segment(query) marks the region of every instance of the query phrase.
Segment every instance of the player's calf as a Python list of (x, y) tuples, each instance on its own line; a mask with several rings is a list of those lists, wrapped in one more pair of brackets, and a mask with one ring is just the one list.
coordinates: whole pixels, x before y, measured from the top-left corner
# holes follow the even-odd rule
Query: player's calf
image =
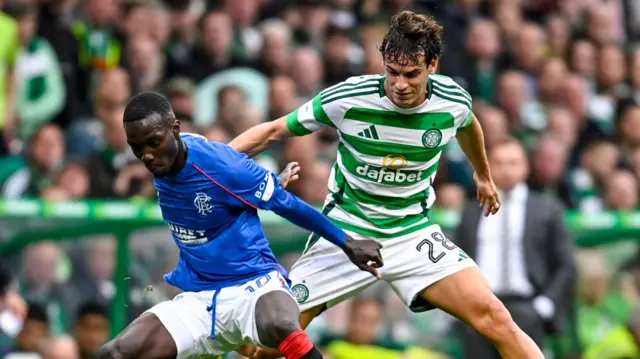
[(300, 313), (297, 304), (290, 295), (282, 291), (274, 291), (266, 294), (260, 297), (256, 305), (256, 325), (258, 332), (259, 339), (264, 346), (276, 349), (287, 359), (321, 359), (322, 356), (300, 326)]
[(504, 358), (544, 358), (539, 348), (531, 338), (519, 328), (502, 302), (493, 295), (487, 295), (485, 300), (482, 301), (479, 306), (480, 311), (471, 321), (471, 325), (481, 334), (493, 343)]
[(487, 339), (492, 342), (503, 358), (512, 359), (544, 359), (542, 353), (536, 344), (516, 324), (502, 302), (492, 293), (485, 278), (477, 267), (470, 267), (449, 276), (433, 284), (422, 292), (422, 296), (432, 304), (466, 322)]
[(518, 332), (518, 327), (512, 318), (505, 306), (494, 296), (487, 296), (484, 301), (478, 304), (478, 312), (471, 320), (471, 325), (480, 333), (488, 339), (497, 344), (514, 336)]

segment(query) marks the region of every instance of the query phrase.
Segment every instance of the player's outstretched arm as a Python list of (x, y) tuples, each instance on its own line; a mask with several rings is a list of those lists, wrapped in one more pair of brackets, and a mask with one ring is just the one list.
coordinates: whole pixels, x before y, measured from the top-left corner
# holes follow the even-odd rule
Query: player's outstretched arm
[(459, 130), (456, 137), (460, 146), (471, 163), (475, 172), (474, 179), (478, 188), (478, 199), (484, 209), (485, 215), (494, 214), (500, 209), (500, 201), (499, 196), (491, 175), (484, 143), (484, 138), (481, 126), (475, 115), (471, 113), (471, 121), (469, 125)]
[(275, 175), (260, 166), (244, 154), (240, 154), (227, 145), (212, 145), (210, 157), (216, 160), (205, 164), (204, 173), (231, 195), (220, 199), (228, 205), (244, 208), (263, 209), (272, 211), (296, 225), (309, 231), (317, 233), (342, 249), (356, 266), (379, 277), (376, 269), (383, 266), (380, 250), (381, 246), (378, 242), (371, 240), (361, 240), (355, 241), (349, 237), (323, 214), (294, 195), (284, 189)]
[(459, 130), (456, 137), (462, 149), (472, 165), (479, 178), (485, 180), (490, 180), (491, 176), (486, 152), (485, 148), (483, 131), (479, 122), (475, 115), (471, 113), (471, 122), (465, 127)]
[(285, 138), (292, 135), (288, 128), (286, 121), (286, 117), (282, 117), (274, 121), (263, 123), (253, 127), (241, 134), (230, 142), (229, 145), (237, 151), (241, 153), (245, 153), (251, 157), (262, 152), (268, 148), (272, 143), (280, 141)]
[(307, 230), (318, 234), (332, 243), (340, 247), (354, 264), (362, 270), (370, 272), (379, 279), (382, 278), (376, 269), (383, 266), (382, 256), (380, 250), (383, 246), (374, 240), (354, 240), (332, 222), (324, 215), (299, 198), (280, 187), (274, 192), (274, 197), (270, 207), (272, 211), (296, 225)]
[(276, 120), (258, 125), (246, 131), (230, 142), (229, 145), (237, 151), (241, 153), (246, 153), (251, 157), (265, 150), (271, 144), (289, 136), (304, 136), (325, 127), (337, 127), (327, 113), (336, 112), (335, 108), (330, 112), (329, 107), (335, 107), (340, 108), (338, 102), (334, 101), (329, 104), (323, 104), (323, 93), (320, 93), (311, 100), (304, 104), (293, 112)]

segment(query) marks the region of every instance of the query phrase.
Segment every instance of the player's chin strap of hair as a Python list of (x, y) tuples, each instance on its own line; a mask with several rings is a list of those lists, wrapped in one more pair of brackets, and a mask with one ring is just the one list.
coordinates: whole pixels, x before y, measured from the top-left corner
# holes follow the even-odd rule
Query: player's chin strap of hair
[(206, 308), (207, 311), (211, 311), (212, 315), (212, 321), (211, 338), (214, 339), (216, 338), (215, 330), (216, 318), (216, 309), (217, 297), (221, 289), (216, 289), (214, 292), (211, 305)]

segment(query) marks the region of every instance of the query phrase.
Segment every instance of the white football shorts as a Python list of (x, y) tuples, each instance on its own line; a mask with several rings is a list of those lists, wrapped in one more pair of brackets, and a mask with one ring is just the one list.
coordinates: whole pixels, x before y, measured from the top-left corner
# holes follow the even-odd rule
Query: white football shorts
[(215, 310), (215, 339), (212, 339), (212, 311), (208, 310), (212, 304), (215, 291), (187, 292), (178, 295), (171, 301), (165, 301), (151, 308), (146, 312), (155, 314), (173, 338), (178, 350), (178, 359), (193, 358), (202, 355), (219, 355), (230, 352), (245, 344), (250, 343), (260, 346), (264, 346), (259, 339), (255, 321), (255, 309), (258, 299), (264, 294), (275, 291), (282, 291), (291, 294), (288, 283), (278, 271), (274, 271), (264, 276), (253, 280), (244, 284), (221, 289), (216, 299)]
[[(378, 270), (385, 281), (389, 283), (397, 294), (412, 311), (420, 312), (434, 308), (419, 296), (420, 292), (434, 283), (461, 270), (477, 265), (471, 258), (454, 244), (446, 239), (439, 226), (434, 224), (426, 228), (392, 239), (378, 240), (384, 246), (381, 250), (384, 266)], [(325, 304), (328, 308), (362, 291), (379, 280), (368, 272), (362, 271), (351, 262), (341, 249), (321, 237), (314, 243), (308, 242), (306, 251), (294, 265), (290, 272), (293, 293), (300, 306), (302, 311)], [(377, 239), (346, 231), (354, 240)]]

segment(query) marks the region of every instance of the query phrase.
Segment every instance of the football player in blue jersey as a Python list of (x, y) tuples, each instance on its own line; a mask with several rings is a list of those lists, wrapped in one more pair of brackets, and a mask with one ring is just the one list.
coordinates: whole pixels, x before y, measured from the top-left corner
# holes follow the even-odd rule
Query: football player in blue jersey
[[(371, 240), (354, 241), (318, 211), (284, 189), (277, 177), (225, 144), (212, 142), (199, 135), (180, 133), (180, 126), (166, 98), (156, 93), (144, 92), (132, 98), (124, 111), (124, 125), (128, 142), (133, 152), (153, 174), (162, 214), (180, 251), (180, 257), (176, 269), (164, 277), (168, 282), (184, 291), (173, 300), (158, 304), (139, 317), (114, 339), (101, 348), (98, 359), (155, 359), (196, 357), (203, 354), (218, 355), (229, 352), (245, 344), (277, 349), (288, 359), (323, 358), (299, 325), (300, 312), (291, 292), (286, 270), (281, 267), (270, 248), (258, 216), (258, 209), (270, 210), (301, 227), (320, 234), (342, 248), (345, 254), (356, 266), (377, 276), (377, 269), (383, 265), (380, 253), (381, 244)], [(296, 177), (296, 167), (288, 166), (282, 178), (287, 181)], [(326, 270), (331, 270), (332, 263), (327, 263)]]

